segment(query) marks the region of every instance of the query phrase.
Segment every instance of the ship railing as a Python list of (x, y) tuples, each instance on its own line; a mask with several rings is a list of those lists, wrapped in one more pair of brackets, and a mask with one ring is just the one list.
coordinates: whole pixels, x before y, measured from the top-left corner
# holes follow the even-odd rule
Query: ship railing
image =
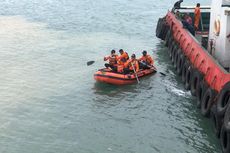
[[(190, 9), (194, 10), (195, 8), (195, 6), (182, 6), (178, 9), (187, 10), (192, 10)], [(210, 10), (211, 8), (211, 6), (201, 6), (200, 9), (203, 10)]]

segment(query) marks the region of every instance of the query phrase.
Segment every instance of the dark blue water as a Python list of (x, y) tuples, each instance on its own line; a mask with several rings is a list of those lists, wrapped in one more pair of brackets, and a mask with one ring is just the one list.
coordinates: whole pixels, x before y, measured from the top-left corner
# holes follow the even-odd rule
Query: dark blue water
[[(9, 153), (103, 153), (111, 152), (116, 153), (185, 153), (195, 153), (220, 152), (219, 142), (214, 135), (211, 121), (202, 117), (194, 102), (196, 100), (183, 87), (172, 66), (163, 43), (155, 37), (155, 30), (158, 18), (166, 14), (167, 10), (173, 5), (173, 1), (164, 0), (160, 1), (152, 0), (141, 1), (135, 0), (114, 0), (110, 1), (96, 0), (61, 0), (57, 1), (49, 0), (32, 1), (28, 0), (5, 0), (0, 2), (0, 66), (0, 152)], [(124, 48), (130, 54), (135, 53), (140, 56), (142, 50), (147, 50), (154, 58), (159, 71), (166, 73), (165, 77), (159, 74), (143, 78), (140, 83), (121, 87), (98, 83), (93, 80), (93, 75), (95, 71), (103, 66), (103, 56), (108, 54), (111, 49), (119, 49)], [(87, 67), (85, 63), (90, 60), (96, 60), (94, 64)], [(185, 4), (194, 4), (198, 1), (190, 1)], [(203, 0), (201, 4), (206, 5), (208, 1)]]

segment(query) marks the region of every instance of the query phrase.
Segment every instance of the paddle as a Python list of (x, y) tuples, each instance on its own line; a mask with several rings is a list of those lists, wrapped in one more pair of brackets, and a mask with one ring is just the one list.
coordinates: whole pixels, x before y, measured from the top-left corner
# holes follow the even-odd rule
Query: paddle
[(138, 83), (140, 83), (139, 79), (136, 72), (135, 68), (132, 62), (131, 63), (132, 67), (135, 74), (135, 76), (137, 80)]
[[(157, 73), (157, 69), (153, 66), (150, 66), (145, 63), (141, 61), (139, 61), (140, 63), (148, 67), (149, 68), (153, 68)], [(165, 76), (167, 75), (162, 72), (159, 72), (161, 75)]]
[(101, 59), (96, 59), (95, 61), (93, 60), (87, 62), (87, 66), (89, 66), (95, 63), (96, 62), (103, 60)]
[(87, 66), (89, 66), (93, 64), (94, 63), (96, 62), (94, 61), (88, 61), (87, 64)]
[[(159, 72), (161, 75), (166, 76), (166, 74), (162, 72)], [(157, 72), (156, 68), (153, 66), (154, 70)]]
[(165, 76), (167, 75), (161, 72), (159, 72), (161, 75)]

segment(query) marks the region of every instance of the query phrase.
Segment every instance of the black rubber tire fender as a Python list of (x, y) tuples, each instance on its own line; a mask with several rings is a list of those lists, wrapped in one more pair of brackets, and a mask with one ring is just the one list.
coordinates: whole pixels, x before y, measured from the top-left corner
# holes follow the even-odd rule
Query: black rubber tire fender
[(202, 99), (201, 104), (201, 114), (206, 117), (209, 117), (210, 115), (210, 110), (212, 106), (214, 103), (214, 102), (216, 95), (216, 91), (210, 88), (208, 88), (205, 92)]
[(220, 140), (221, 146), (223, 153), (229, 153), (230, 151), (230, 134), (225, 128), (225, 126), (222, 126), (220, 136)]
[(172, 53), (176, 44), (177, 43), (173, 40), (171, 45), (168, 50), (169, 52), (170, 59), (172, 59)]
[[(168, 43), (168, 47), (169, 49), (172, 45), (172, 43), (174, 40), (172, 33), (172, 31), (169, 37)], [(170, 31), (171, 31), (171, 30), (170, 29)]]
[(168, 31), (165, 38), (165, 46), (168, 47), (170, 37), (171, 33), (171, 30), (168, 30)]
[(171, 60), (173, 64), (175, 60), (175, 56), (178, 50), (178, 46), (176, 42), (172, 51), (172, 55)]
[(160, 39), (165, 40), (166, 35), (168, 30), (169, 30), (169, 26), (168, 26), (166, 21), (164, 18), (161, 25), (162, 26), (160, 30), (159, 37)]
[(176, 42), (174, 41), (172, 46), (170, 50), (169, 49), (170, 53), (170, 58), (172, 62), (173, 60), (174, 53), (176, 46), (177, 48), (176, 43)]
[(163, 18), (159, 18), (157, 24), (156, 33), (156, 37), (160, 38), (160, 34), (162, 27)]
[(167, 33), (170, 29), (170, 27), (167, 23), (165, 19), (164, 25), (162, 26), (164, 26), (162, 30), (163, 30), (162, 33), (161, 39), (164, 40), (165, 40)]
[(224, 124), (225, 128), (229, 133), (230, 131), (230, 105), (228, 105), (228, 109), (227, 107), (224, 118)]
[(164, 40), (163, 37), (165, 30), (165, 21), (163, 20), (161, 25), (161, 29), (159, 34), (159, 38), (162, 40)]
[(219, 116), (224, 116), (226, 110), (230, 102), (230, 82), (229, 82), (227, 83), (226, 83), (220, 92), (220, 93), (217, 100), (217, 112)]
[(175, 55), (175, 60), (173, 64), (174, 64), (174, 67), (177, 71), (177, 63), (180, 57), (181, 53), (181, 48), (178, 48), (178, 49)]
[(168, 47), (170, 46), (173, 39), (172, 31), (173, 30), (169, 29), (166, 35), (165, 42), (165, 46)]
[(190, 90), (191, 82), (192, 71), (192, 67), (190, 63), (188, 63), (187, 70), (186, 71), (185, 84), (185, 88), (186, 90)]
[(217, 108), (216, 104), (214, 104), (211, 109), (210, 114), (211, 119), (213, 122), (213, 124), (214, 132), (217, 138), (220, 138), (220, 134), (222, 125), (223, 123), (223, 119), (218, 116), (217, 113)]
[(201, 102), (204, 95), (204, 94), (208, 88), (208, 86), (206, 82), (204, 81), (206, 80), (201, 80), (198, 85), (197, 88), (196, 92), (197, 98), (197, 105), (196, 103), (197, 107), (197, 108), (201, 108)]
[(182, 70), (184, 63), (185, 58), (183, 53), (184, 52), (180, 51), (180, 54), (177, 61), (177, 73), (179, 76), (182, 75)]
[(171, 61), (172, 63), (174, 59), (174, 54), (176, 47), (177, 49), (176, 42), (171, 51), (171, 57), (170, 55)]
[(188, 68), (188, 64), (189, 62), (185, 56), (184, 61), (184, 63), (182, 67), (182, 73), (181, 78), (182, 76), (182, 81), (185, 85), (186, 77), (186, 72)]
[(175, 64), (176, 66), (177, 57), (179, 53), (179, 48), (177, 47), (178, 48), (174, 51), (173, 58), (173, 67), (176, 68), (176, 67)]
[(198, 96), (196, 95), (198, 86), (201, 81), (202, 79), (203, 81), (203, 76), (198, 70), (194, 68), (192, 73), (191, 82), (191, 90), (190, 91), (193, 96)]

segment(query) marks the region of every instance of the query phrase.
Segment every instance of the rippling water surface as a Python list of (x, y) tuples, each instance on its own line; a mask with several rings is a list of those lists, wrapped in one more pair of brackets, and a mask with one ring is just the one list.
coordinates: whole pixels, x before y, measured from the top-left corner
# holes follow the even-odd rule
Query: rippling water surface
[[(0, 5), (0, 110), (0, 152), (9, 153), (103, 153), (111, 152), (116, 153), (205, 153), (209, 152), (216, 153), (220, 152), (219, 143), (214, 135), (211, 121), (202, 117), (194, 102), (195, 100), (189, 92), (185, 91), (179, 77), (178, 78), (170, 63), (167, 51), (162, 42), (155, 37), (155, 29), (158, 18), (163, 16), (173, 4), (173, 0), (113, 0), (109, 1), (101, 0), (33, 0), (1, 0)], [(136, 84), (120, 87), (104, 84), (96, 83), (93, 79), (94, 72), (103, 66), (102, 57), (110, 52), (113, 48), (117, 49), (122, 48), (130, 53), (136, 53), (139, 57), (143, 49), (148, 50), (154, 57), (159, 71), (166, 73), (165, 77), (158, 74), (142, 79), (140, 84)], [(95, 64), (87, 68), (86, 61), (95, 60)], [(209, 1), (202, 0), (201, 5), (209, 4)], [(186, 4), (194, 4), (198, 1), (190, 1)]]

